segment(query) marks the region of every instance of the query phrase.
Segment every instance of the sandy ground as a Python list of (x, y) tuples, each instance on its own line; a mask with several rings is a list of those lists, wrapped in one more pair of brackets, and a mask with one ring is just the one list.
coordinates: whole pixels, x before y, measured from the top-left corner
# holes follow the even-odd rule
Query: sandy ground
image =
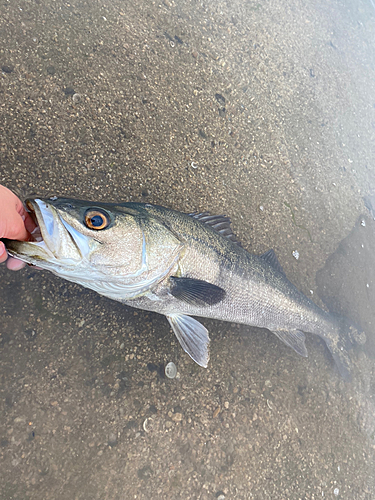
[[(235, 232), (248, 250), (258, 254), (273, 247), (290, 280), (317, 302), (360, 323), (367, 333), (367, 343), (352, 350), (354, 376), (352, 384), (342, 382), (321, 340), (308, 335), (309, 359), (300, 358), (265, 330), (205, 320), (212, 339), (210, 368), (204, 370), (195, 365), (179, 346), (164, 317), (127, 308), (87, 290), (31, 268), (15, 273), (0, 268), (0, 500), (161, 499), (374, 499), (375, 403), (374, 261), (375, 227), (375, 7), (368, 1), (184, 1), (124, 1), (0, 0), (0, 181), (21, 195), (67, 196), (106, 201), (150, 201), (184, 211), (205, 210), (231, 216)], [(163, 376), (165, 363), (174, 361), (179, 376), (171, 381)]]

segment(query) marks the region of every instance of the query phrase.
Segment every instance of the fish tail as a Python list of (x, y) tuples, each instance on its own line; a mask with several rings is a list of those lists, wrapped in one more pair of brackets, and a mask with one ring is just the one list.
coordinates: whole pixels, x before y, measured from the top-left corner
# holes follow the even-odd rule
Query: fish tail
[(334, 360), (338, 370), (340, 374), (345, 381), (350, 382), (352, 378), (352, 364), (349, 355), (348, 350), (345, 346), (341, 339), (334, 341), (330, 339), (324, 338), (327, 346)]
[(349, 352), (355, 344), (363, 344), (367, 340), (364, 332), (347, 318), (334, 315), (332, 316), (337, 326), (337, 335), (324, 335), (323, 338), (334, 360), (340, 374), (345, 381), (351, 381), (353, 372), (352, 363)]

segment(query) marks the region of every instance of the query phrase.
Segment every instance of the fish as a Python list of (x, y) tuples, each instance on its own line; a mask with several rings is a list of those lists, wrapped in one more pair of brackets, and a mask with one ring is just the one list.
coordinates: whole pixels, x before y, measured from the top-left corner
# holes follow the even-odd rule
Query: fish
[(37, 225), (29, 241), (4, 240), (9, 254), (29, 264), (49, 271), (62, 278), (79, 284), (109, 298), (139, 309), (155, 312), (165, 316), (184, 351), (200, 366), (207, 367), (209, 360), (209, 332), (197, 318), (208, 318), (268, 329), (301, 356), (307, 357), (305, 333), (316, 334), (325, 342), (344, 380), (351, 380), (351, 360), (348, 352), (353, 339), (363, 334), (356, 325), (348, 320), (324, 311), (297, 289), (287, 278), (273, 250), (269, 250), (261, 255), (254, 255), (244, 249), (232, 231), (230, 217), (203, 212), (184, 213), (153, 204), (132, 202), (118, 203), (102, 203), (55, 197), (49, 199), (29, 198), (24, 203)]

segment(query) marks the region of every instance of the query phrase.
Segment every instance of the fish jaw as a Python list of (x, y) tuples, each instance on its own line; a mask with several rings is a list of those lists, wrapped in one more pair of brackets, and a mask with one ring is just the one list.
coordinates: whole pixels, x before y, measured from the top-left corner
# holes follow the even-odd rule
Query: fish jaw
[(33, 264), (50, 270), (54, 268), (75, 266), (79, 263), (81, 264), (86, 260), (93, 245), (92, 239), (80, 233), (61, 217), (58, 211), (52, 205), (43, 200), (37, 199), (33, 200), (27, 200), (26, 204), (37, 225), (32, 235), (35, 241), (6, 241), (6, 247), (11, 255), (30, 264)]

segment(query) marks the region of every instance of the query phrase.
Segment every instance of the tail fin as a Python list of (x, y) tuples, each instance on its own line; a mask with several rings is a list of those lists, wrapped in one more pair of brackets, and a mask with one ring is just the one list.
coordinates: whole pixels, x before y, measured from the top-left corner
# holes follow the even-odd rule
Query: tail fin
[(331, 353), (340, 374), (345, 381), (351, 381), (352, 377), (352, 363), (349, 354), (349, 350), (356, 344), (364, 344), (366, 341), (366, 337), (364, 332), (345, 317), (335, 316), (334, 317), (338, 327), (338, 335), (333, 336), (329, 335), (322, 337)]
[(329, 349), (337, 367), (340, 374), (345, 381), (350, 382), (352, 379), (352, 364), (349, 356), (348, 351), (342, 344), (341, 340), (335, 342), (328, 339), (324, 338), (328, 348)]

